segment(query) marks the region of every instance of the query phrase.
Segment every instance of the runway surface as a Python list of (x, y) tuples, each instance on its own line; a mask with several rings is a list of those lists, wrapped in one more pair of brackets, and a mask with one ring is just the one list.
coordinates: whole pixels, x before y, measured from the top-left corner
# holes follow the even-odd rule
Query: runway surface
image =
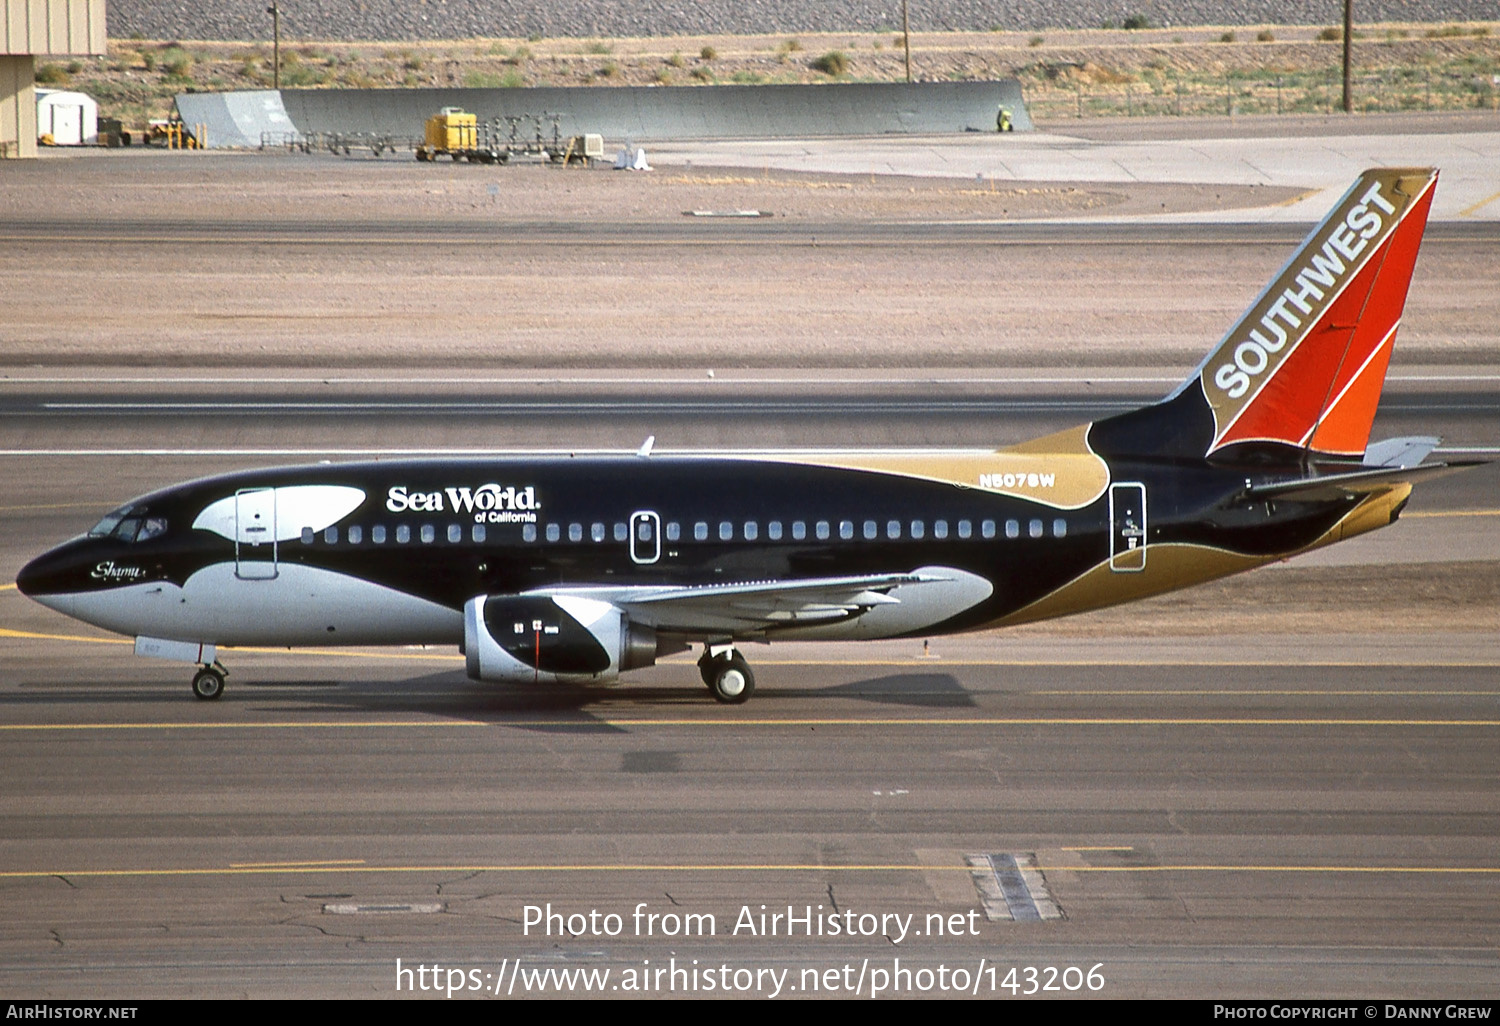
[[(1067, 970), (1098, 974), (1102, 996), (1494, 996), (1500, 972), (1494, 941), (1497, 665), (1276, 664), (1240, 648), (1216, 650), (1223, 663), (1117, 664), (1104, 643), (1079, 649), (1098, 664), (1013, 663), (1002, 650), (953, 661), (842, 647), (765, 662), (754, 705), (728, 711), (707, 700), (690, 664), (656, 668), (635, 685), (600, 695), (486, 688), (463, 681), (451, 655), (377, 659), (240, 656), (240, 669), (256, 679), (209, 708), (103, 649), (72, 649), (64, 666), (29, 659), (0, 694), (5, 924), (0, 983), (12, 997), (392, 995), (398, 962), (479, 972), (487, 992), (518, 958), (525, 970), (608, 968), (617, 982), (648, 965), (790, 971), (794, 994), (832, 968), (843, 993), (863, 969), (959, 970), (999, 997), (983, 966)], [(916, 932), (898, 941), (889, 922), (865, 937), (766, 936), (733, 927), (769, 911), (913, 916)], [(987, 903), (966, 859), (1009, 856), (1036, 866), (1025, 899)], [(524, 927), (530, 905), (567, 915), (619, 915), (618, 937)], [(713, 917), (713, 937), (637, 936), (634, 911)], [(1012, 919), (1050, 901), (1062, 919)], [(936, 922), (961, 924), (957, 936), (931, 936)]]
[[(438, 966), (468, 997), (729, 987), (736, 994), (1011, 992), (1054, 985), (1036, 995), (1493, 997), (1500, 989), (1495, 910), (1500, 651), (1495, 634), (1427, 629), (1373, 636), (1354, 622), (1308, 624), (1302, 637), (1240, 632), (1221, 638), (1119, 629), (1098, 637), (992, 636), (856, 645), (751, 648), (760, 683), (752, 703), (732, 710), (712, 703), (682, 656), (609, 690), (510, 689), (468, 682), (452, 650), (228, 651), (229, 693), (217, 704), (193, 702), (182, 667), (132, 658), (127, 644), (34, 605), (0, 589), (0, 895), (0, 988), (13, 997), (383, 996), (437, 982), (396, 970)], [(285, 374), (260, 384), (235, 374), (36, 373), (0, 384), (0, 460), (10, 492), (0, 515), (0, 566), (9, 581), (20, 563), (141, 490), (231, 467), (423, 449), (558, 448), (575, 439), (630, 450), (648, 428), (676, 444), (837, 445), (866, 423), (914, 445), (984, 445), (1040, 433), (1165, 391), (1151, 372), (978, 381), (935, 374), (919, 384), (867, 374), (795, 385), (772, 372), (726, 381), (674, 375), (538, 375), (530, 382)], [(1421, 489), (1407, 519), (1354, 558), (1367, 565), (1415, 548), (1429, 562), (1493, 558), (1500, 475), (1486, 467)], [(1496, 381), (1438, 371), (1393, 380), (1377, 434), (1440, 430), (1473, 450), (1495, 445)]]

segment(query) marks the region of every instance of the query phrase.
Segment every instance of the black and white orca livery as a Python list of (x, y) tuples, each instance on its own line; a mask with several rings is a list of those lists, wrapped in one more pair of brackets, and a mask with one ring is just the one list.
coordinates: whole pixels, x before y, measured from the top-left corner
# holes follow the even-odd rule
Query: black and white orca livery
[(922, 636), (1029, 622), (1124, 602), (1238, 572), (1387, 525), (1396, 519), (1417, 480), (1457, 466), (1423, 462), (1436, 438), (1367, 443), (1438, 175), (1428, 168), (1366, 171), (1194, 373), (1160, 403), (1013, 447), (983, 451), (687, 457), (641, 453), (610, 458), (452, 459), (305, 466), (230, 474), (174, 486), (136, 499), (23, 568), (19, 589), (52, 609), (136, 639), (137, 653), (198, 663), (192, 690), (203, 699), (223, 692), (218, 646), (458, 644), (474, 679), (499, 682), (609, 682), (664, 655), (702, 645), (701, 676), (719, 702), (744, 702), (755, 683), (739, 644), (780, 639), (868, 639)]

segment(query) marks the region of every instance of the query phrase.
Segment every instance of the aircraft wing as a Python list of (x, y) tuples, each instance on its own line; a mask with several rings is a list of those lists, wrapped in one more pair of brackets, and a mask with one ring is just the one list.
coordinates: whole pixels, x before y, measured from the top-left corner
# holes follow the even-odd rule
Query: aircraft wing
[[(787, 580), (730, 582), (695, 586), (566, 589), (566, 594), (608, 601), (626, 611), (633, 621), (649, 624), (661, 631), (695, 633), (711, 630), (737, 633), (847, 619), (880, 605), (899, 605), (900, 601), (888, 593), (898, 586), (943, 582), (950, 579), (938, 574), (915, 572)], [(560, 591), (548, 588), (544, 594), (559, 595)]]

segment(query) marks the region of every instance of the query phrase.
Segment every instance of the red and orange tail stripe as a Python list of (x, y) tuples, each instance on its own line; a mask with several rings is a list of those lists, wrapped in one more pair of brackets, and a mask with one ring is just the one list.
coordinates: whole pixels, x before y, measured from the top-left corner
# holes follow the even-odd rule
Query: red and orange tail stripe
[(1431, 204), (1437, 172), (1431, 169), (1379, 169), (1365, 172), (1230, 332), (1200, 371), (1203, 390), (1215, 415), (1215, 435), (1208, 452), (1245, 442), (1283, 443), (1326, 453), (1357, 456), (1365, 451)]

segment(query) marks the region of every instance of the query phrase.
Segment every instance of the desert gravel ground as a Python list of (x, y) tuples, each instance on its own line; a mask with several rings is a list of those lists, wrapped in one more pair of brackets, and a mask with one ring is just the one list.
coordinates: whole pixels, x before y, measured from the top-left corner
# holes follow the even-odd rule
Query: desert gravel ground
[[(502, 36), (634, 36), (815, 31), (892, 31), (901, 24), (901, 5), (858, 0), (702, 0), (690, 5), (649, 0), (624, 5), (608, 0), (437, 0), (415, 4), (398, 0), (368, 0), (355, 4), (331, 0), (302, 0), (281, 12), (287, 35), (325, 39), (443, 39)], [(1322, 24), (1337, 20), (1336, 8), (1316, 0), (1254, 0), (1229, 3), (1216, 0), (1150, 0), (1122, 4), (1108, 0), (1079, 0), (1065, 5), (1038, 0), (930, 0), (910, 8), (912, 30), (1090, 28), (1143, 16), (1153, 25)], [(261, 39), (270, 33), (269, 19), (258, 6), (219, 0), (199, 0), (193, 3), (115, 0), (108, 10), (110, 35), (197, 39)], [(1360, 20), (1429, 22), (1495, 18), (1493, 5), (1483, 0), (1364, 0), (1359, 9)]]
[[(663, 168), (649, 174), (263, 154), (181, 154), (106, 151), (9, 168), (0, 199), (0, 220), (70, 223), (70, 235), (15, 237), (0, 248), (0, 311), (6, 364), (550, 367), (610, 367), (625, 357), (638, 367), (1189, 367), (1286, 257), (1286, 244), (1169, 246), (1003, 244), (958, 247), (936, 240), (838, 245), (838, 226), (1199, 210), (1283, 202), (1295, 192), (1246, 187), (1026, 184)], [(1500, 252), (1467, 245), (1429, 248), (1419, 271), (1445, 288), (1414, 290), (1398, 360), (1424, 364), (1490, 360), (1500, 353)], [(695, 244), (650, 239), (652, 226), (681, 227), (687, 211), (767, 211), (766, 239), (719, 246), (709, 225)], [(493, 244), (444, 244), (443, 226), (493, 226)], [(546, 239), (517, 242), (506, 235), (518, 223), (547, 226)], [(87, 328), (80, 331), (75, 305), (33, 301), (48, 296), (86, 297)], [(383, 228), (360, 238), (336, 238), (348, 223)], [(241, 225), (233, 244), (214, 238), (212, 225)], [(407, 239), (404, 225), (428, 234)]]

